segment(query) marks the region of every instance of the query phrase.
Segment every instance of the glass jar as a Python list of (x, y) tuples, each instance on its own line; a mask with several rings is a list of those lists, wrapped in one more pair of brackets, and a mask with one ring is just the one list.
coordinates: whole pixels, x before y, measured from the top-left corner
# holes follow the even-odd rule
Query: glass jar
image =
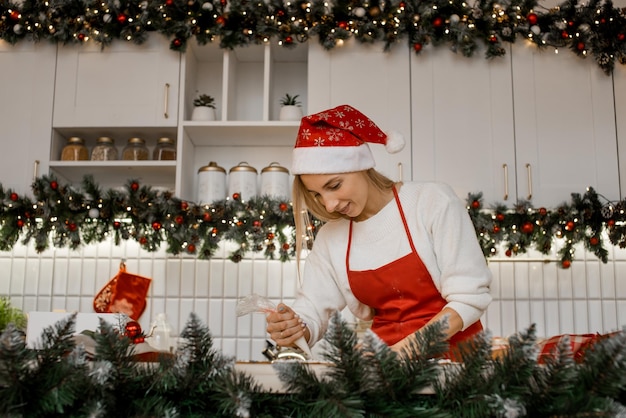
[(176, 160), (176, 149), (175, 142), (172, 138), (163, 137), (158, 140), (156, 146), (153, 151), (153, 160)]
[(84, 144), (84, 140), (79, 137), (70, 137), (67, 142), (67, 145), (63, 149), (61, 155), (61, 161), (72, 161), (89, 160), (89, 153), (87, 149)]
[(145, 142), (142, 138), (135, 137), (128, 139), (128, 143), (124, 149), (122, 155), (122, 160), (149, 160), (149, 153), (148, 149), (145, 144)]
[(91, 156), (91, 161), (101, 161), (118, 160), (118, 151), (114, 144), (114, 140), (109, 137), (101, 137), (97, 139), (97, 145), (92, 149)]

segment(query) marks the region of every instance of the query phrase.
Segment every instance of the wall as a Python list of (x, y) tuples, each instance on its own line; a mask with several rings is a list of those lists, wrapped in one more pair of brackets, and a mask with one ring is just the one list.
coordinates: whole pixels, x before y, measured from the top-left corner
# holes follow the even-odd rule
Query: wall
[[(134, 242), (123, 242), (119, 247), (108, 241), (100, 244), (87, 246), (77, 251), (54, 248), (38, 255), (31, 246), (17, 245), (12, 252), (0, 252), (0, 295), (9, 295), (13, 304), (27, 312), (58, 310), (92, 312), (93, 297), (116, 273), (121, 259), (126, 259), (127, 271), (153, 278), (147, 308), (140, 320), (143, 330), (149, 329), (150, 322), (157, 314), (165, 311), (177, 334), (181, 331), (191, 312), (197, 313), (211, 331), (216, 347), (240, 360), (263, 360), (262, 351), (266, 345), (265, 321), (262, 313), (236, 317), (236, 305), (239, 298), (254, 293), (269, 296), (274, 302), (291, 300), (298, 285), (295, 262), (283, 263), (273, 260), (266, 260), (260, 255), (247, 258), (236, 264), (226, 259), (228, 249), (223, 248), (217, 259), (199, 260), (190, 256), (169, 256), (164, 249), (154, 253), (145, 252)], [(610, 247), (610, 260), (606, 265), (581, 249), (577, 250), (576, 259), (569, 270), (560, 269), (555, 261), (545, 262), (546, 256), (531, 253), (513, 258), (493, 258), (488, 261), (494, 277), (492, 288), (494, 300), (484, 317), (484, 323), (494, 336), (507, 336), (536, 322), (539, 337), (567, 333), (590, 333), (615, 331), (626, 324), (626, 250)]]

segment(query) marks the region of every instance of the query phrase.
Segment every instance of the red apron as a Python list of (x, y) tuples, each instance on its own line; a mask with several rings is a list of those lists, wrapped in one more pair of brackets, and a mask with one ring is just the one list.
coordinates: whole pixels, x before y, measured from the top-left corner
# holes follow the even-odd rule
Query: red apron
[[(411, 253), (376, 269), (360, 271), (350, 271), (349, 260), (352, 236), (352, 221), (350, 222), (346, 261), (347, 274), (352, 292), (359, 301), (375, 309), (375, 314), (372, 325), (372, 330), (389, 346), (393, 345), (421, 328), (438, 313), (442, 310), (447, 303), (435, 286), (431, 276), (415, 249), (404, 213), (395, 187), (393, 187), (394, 197), (400, 213), (411, 249)], [(470, 338), (483, 329), (481, 323), (477, 321), (466, 329), (455, 334), (449, 341), (451, 349), (460, 341)]]

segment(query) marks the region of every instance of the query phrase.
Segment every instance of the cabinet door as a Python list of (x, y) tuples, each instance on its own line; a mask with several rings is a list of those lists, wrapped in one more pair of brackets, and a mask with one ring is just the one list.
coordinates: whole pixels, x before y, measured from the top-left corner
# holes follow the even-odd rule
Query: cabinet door
[(620, 183), (621, 187), (620, 194), (620, 199), (624, 199), (626, 196), (626, 69), (624, 65), (617, 65), (612, 76), (614, 85), (613, 89), (615, 98), (617, 132), (619, 156), (620, 178)]
[(98, 44), (92, 43), (78, 46), (74, 45), (60, 46), (57, 66), (56, 87), (54, 107), (54, 127), (114, 126), (118, 127), (131, 126), (176, 126), (178, 117), (178, 102), (180, 63), (180, 53), (170, 50), (166, 39), (153, 33), (142, 46), (117, 40), (102, 50)]
[(54, 73), (56, 58), (56, 46), (42, 43), (22, 42), (14, 46), (0, 41), (0, 73), (5, 81), (2, 88), (2, 94), (4, 105), (0, 114), (0, 146), (4, 147), (0, 155), (0, 181), (5, 189), (11, 188), (21, 194), (30, 193), (33, 176), (47, 173), (49, 160), (54, 88)]
[(584, 193), (587, 187), (591, 186), (610, 200), (619, 198), (619, 181), (613, 88), (612, 78), (604, 74), (592, 58), (583, 60), (567, 50), (557, 54), (551, 51), (542, 51), (533, 46), (520, 45), (513, 48), (512, 57), (512, 70), (514, 86), (515, 131), (517, 161), (518, 197), (531, 200), (535, 206), (554, 206), (564, 201), (570, 201), (571, 192)]
[(329, 51), (324, 50), (318, 43), (312, 42), (309, 46), (308, 94), (309, 98), (308, 113), (314, 113), (339, 105), (348, 104), (358, 109), (373, 120), (384, 131), (396, 130), (404, 136), (407, 143), (403, 151), (396, 154), (388, 154), (383, 147), (378, 145), (370, 146), (376, 160), (376, 169), (395, 180), (411, 180), (410, 161), (411, 155), (410, 126), (409, 51), (405, 45), (397, 45), (388, 52), (383, 51), (380, 45), (364, 45), (350, 41)]
[(514, 178), (515, 173), (512, 95), (510, 72), (510, 58), (506, 57), (489, 60), (483, 59), (480, 55), (470, 58), (455, 54), (445, 48), (428, 48), (419, 55), (411, 57), (411, 94), (413, 150), (413, 178), (420, 181), (441, 181), (451, 185), (461, 199), (465, 199), (469, 193), (482, 192), (486, 203), (498, 202), (508, 204), (515, 201)]

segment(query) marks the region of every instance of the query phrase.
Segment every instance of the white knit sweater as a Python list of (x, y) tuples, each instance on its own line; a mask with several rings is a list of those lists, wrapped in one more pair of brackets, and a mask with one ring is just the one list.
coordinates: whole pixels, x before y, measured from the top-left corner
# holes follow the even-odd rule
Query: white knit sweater
[[(439, 183), (404, 183), (399, 190), (399, 196), (416, 250), (431, 275), (435, 285), (447, 302), (446, 306), (458, 312), (464, 322), (463, 330), (478, 320), (491, 301), (490, 291), (491, 275), (475, 235), (475, 230), (464, 205), (449, 186)], [(349, 220), (342, 219), (326, 223), (318, 232), (312, 250), (305, 261), (302, 287), (299, 291), (293, 307), (308, 326), (311, 336), (309, 343), (311, 347), (324, 336), (331, 316), (336, 310), (342, 310), (347, 306), (355, 316), (364, 320), (372, 320), (372, 310), (357, 300), (351, 291), (347, 276), (345, 260), (349, 230)], [(408, 254), (411, 250), (395, 199), (391, 200), (380, 212), (363, 222), (354, 222), (350, 258), (350, 270), (375, 269)]]

